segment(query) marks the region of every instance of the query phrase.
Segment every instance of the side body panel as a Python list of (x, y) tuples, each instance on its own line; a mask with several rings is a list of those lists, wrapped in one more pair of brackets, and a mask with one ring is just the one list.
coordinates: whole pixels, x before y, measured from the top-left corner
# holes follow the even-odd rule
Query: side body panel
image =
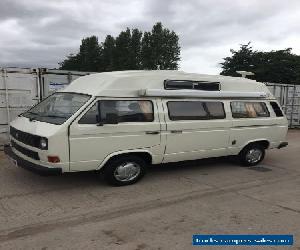
[[(147, 99), (153, 101), (154, 117), (154, 122), (126, 122), (115, 124), (106, 124), (102, 126), (98, 126), (95, 124), (79, 124), (78, 122), (84, 114), (80, 115), (71, 125), (69, 138), (70, 144), (70, 171), (83, 171), (99, 169), (107, 159), (111, 156), (122, 153), (135, 152), (147, 152), (151, 154), (155, 161), (159, 161), (158, 157), (162, 157), (163, 147), (161, 144), (161, 126), (158, 113), (158, 107), (155, 99)], [(137, 98), (101, 98), (101, 100), (140, 100)], [(159, 132), (155, 134), (150, 132)], [(91, 107), (95, 102), (89, 106)]]
[[(255, 141), (269, 141), (269, 148), (274, 148), (278, 147), (280, 143), (286, 140), (288, 126), (286, 117), (276, 117), (276, 116), (269, 102), (270, 101), (264, 101), (270, 114), (270, 117), (256, 118), (232, 118), (231, 112), (230, 114), (232, 121), (232, 127), (230, 131), (230, 142), (229, 153), (233, 155), (237, 154), (248, 144)], [(228, 101), (227, 104), (230, 109), (230, 101)]]

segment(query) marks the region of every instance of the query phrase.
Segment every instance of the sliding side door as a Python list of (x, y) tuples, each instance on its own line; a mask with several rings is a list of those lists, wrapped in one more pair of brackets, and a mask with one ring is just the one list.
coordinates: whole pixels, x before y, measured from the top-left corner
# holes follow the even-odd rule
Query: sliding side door
[(164, 157), (164, 162), (169, 162), (198, 159), (201, 158), (222, 156), (227, 154), (228, 143), (229, 139), (229, 130), (231, 125), (231, 121), (226, 119), (226, 115), (223, 102), (219, 101), (208, 101), (190, 100), (186, 101), (170, 99), (164, 101), (164, 109), (168, 111), (166, 116), (167, 134), (166, 150)]

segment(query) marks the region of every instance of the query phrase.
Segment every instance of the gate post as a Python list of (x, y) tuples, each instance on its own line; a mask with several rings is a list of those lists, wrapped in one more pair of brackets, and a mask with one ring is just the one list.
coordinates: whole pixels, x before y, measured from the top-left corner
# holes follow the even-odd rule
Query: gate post
[(295, 103), (294, 103), (295, 101), (296, 87), (295, 83), (293, 87), (292, 103), (291, 108), (290, 121), (290, 125), (291, 129), (293, 125), (293, 117), (294, 107)]
[(9, 132), (9, 124), (11, 119), (10, 118), (10, 113), (9, 98), (8, 87), (6, 79), (7, 77), (7, 73), (6, 69), (3, 68), (2, 71), (2, 75), (5, 91), (6, 106), (7, 116), (7, 135)]

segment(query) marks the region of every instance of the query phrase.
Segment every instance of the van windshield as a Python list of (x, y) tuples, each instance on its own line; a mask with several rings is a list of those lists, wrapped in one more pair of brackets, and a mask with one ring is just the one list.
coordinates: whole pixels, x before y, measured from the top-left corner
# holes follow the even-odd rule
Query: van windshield
[(29, 118), (31, 120), (35, 120), (54, 124), (58, 124), (58, 125), (63, 123), (67, 120), (78, 110), (90, 99), (90, 95), (79, 94), (73, 93), (61, 92), (59, 93), (55, 93), (48, 97), (38, 104), (23, 114), (22, 116)]

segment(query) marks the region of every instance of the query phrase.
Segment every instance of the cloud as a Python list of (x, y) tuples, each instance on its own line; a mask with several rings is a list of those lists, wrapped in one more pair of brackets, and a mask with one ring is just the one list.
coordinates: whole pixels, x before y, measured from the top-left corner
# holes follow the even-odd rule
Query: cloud
[(262, 1), (256, 0), (249, 1), (239, 0), (212, 0), (208, 1), (200, 0), (181, 1), (177, 0), (130, 0), (126, 1), (120, 0), (113, 1), (105, 0), (100, 1), (94, 0), (81, 1), (77, 0), (51, 0), (47, 1), (31, 0), (0, 0), (0, 66), (27, 66), (58, 67), (58, 63), (68, 54), (77, 51), (82, 38), (91, 35), (97, 35), (101, 41), (109, 34), (116, 35), (127, 27), (149, 30), (155, 22), (160, 21), (166, 26), (179, 34), (182, 51), (181, 69), (192, 72), (211, 73), (220, 73), (220, 63), (223, 57), (228, 56), (230, 48), (238, 48), (239, 44), (252, 41), (255, 49), (282, 49), (291, 46), (295, 52), (300, 53), (300, 37), (298, 33), (300, 24), (300, 2), (296, 0), (291, 0), (284, 2), (277, 0)]

